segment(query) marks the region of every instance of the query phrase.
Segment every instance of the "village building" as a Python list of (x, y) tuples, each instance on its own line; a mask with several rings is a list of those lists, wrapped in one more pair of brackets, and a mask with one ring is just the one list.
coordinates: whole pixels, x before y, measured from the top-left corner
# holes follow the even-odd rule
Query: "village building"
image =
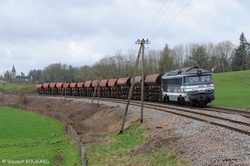
[(16, 78), (16, 71), (14, 65), (13, 66), (11, 72), (11, 78), (14, 79)]
[(0, 84), (4, 84), (8, 82), (7, 81), (6, 82), (1, 74), (0, 79)]
[(20, 75), (16, 75), (16, 70), (14, 66), (14, 64), (11, 71), (11, 75), (12, 83), (32, 83), (32, 81), (33, 81), (31, 76)]

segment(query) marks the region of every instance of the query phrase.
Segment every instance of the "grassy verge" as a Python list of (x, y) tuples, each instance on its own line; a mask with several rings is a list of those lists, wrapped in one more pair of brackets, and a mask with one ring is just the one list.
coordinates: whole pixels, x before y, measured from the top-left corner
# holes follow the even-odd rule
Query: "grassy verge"
[(80, 158), (78, 154), (77, 150), (75, 146), (69, 142), (69, 139), (65, 136), (63, 136), (64, 131), (60, 123), (50, 118), (29, 112), (11, 108), (1, 107), (0, 108), (0, 165), (42, 165), (81, 165)]
[(18, 83), (14, 84), (0, 84), (0, 92), (4, 93), (5, 94), (16, 94), (16, 95), (21, 93), (26, 94), (36, 93), (36, 88), (35, 84), (29, 84), (21, 83)]
[(250, 70), (246, 70), (248, 71), (229, 72), (223, 73), (218, 73), (213, 75), (213, 79), (215, 84), (215, 95), (216, 99), (212, 103), (212, 105), (215, 105), (228, 107), (241, 108), (243, 109), (247, 107), (250, 109)]
[(107, 143), (103, 145), (99, 145), (86, 147), (87, 151), (87, 156), (89, 165), (146, 165), (173, 165), (171, 166), (179, 165), (183, 165), (183, 163), (179, 163), (176, 159), (177, 156), (172, 153), (170, 149), (166, 149), (159, 150), (153, 153), (144, 155), (140, 155), (131, 157), (127, 154), (130, 152), (148, 139), (148, 137), (146, 137), (142, 134), (145, 130), (144, 128), (140, 128), (139, 125), (134, 125), (122, 134), (113, 135), (107, 139)]
[(0, 88), (6, 89), (19, 88), (24, 88), (22, 87), (29, 88), (34, 88), (35, 86), (35, 84), (31, 84), (19, 83), (15, 83), (11, 84), (2, 84), (1, 83)]

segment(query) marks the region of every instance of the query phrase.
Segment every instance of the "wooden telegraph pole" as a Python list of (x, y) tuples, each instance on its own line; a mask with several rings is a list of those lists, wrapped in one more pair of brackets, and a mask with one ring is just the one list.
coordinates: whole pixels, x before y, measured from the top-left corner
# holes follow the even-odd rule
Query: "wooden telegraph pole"
[(149, 39), (145, 40), (144, 39), (140, 40), (138, 38), (137, 42), (134, 43), (139, 44), (140, 44), (140, 47), (137, 58), (136, 63), (135, 69), (133, 74), (131, 86), (130, 86), (128, 98), (126, 108), (125, 108), (123, 120), (120, 129), (119, 134), (123, 133), (125, 123), (128, 110), (128, 109), (130, 102), (131, 96), (132, 98), (132, 93), (135, 80), (135, 77), (138, 70), (140, 55), (142, 52), (141, 68), (142, 66), (142, 75), (141, 98), (141, 117), (140, 121), (142, 124), (143, 120), (143, 110), (144, 92), (144, 44), (148, 44), (151, 43), (147, 40)]
[(66, 101), (66, 89), (67, 87), (64, 87), (65, 86), (66, 86), (66, 80), (64, 84), (63, 84), (65, 97), (64, 101), (65, 99)]
[(100, 73), (96, 73), (94, 74), (100, 78), (97, 80), (97, 83), (94, 89), (94, 91), (92, 99), (92, 106), (93, 104), (94, 98), (96, 94), (97, 88), (98, 90), (98, 103), (97, 104), (99, 108), (99, 104), (100, 90), (100, 84), (101, 78), (100, 77), (104, 76)]

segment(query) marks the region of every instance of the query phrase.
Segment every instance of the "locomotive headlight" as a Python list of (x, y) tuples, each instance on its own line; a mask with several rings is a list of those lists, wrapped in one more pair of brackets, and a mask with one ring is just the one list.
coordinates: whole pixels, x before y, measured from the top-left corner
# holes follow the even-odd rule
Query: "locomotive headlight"
[(199, 91), (196, 89), (192, 89), (192, 91), (193, 93)]

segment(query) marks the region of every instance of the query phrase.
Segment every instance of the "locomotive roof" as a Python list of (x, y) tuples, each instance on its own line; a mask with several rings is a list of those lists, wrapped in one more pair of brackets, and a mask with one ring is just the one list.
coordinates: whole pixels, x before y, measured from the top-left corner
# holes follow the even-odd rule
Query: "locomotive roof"
[(186, 68), (183, 68), (170, 71), (165, 73), (163, 77), (166, 76), (174, 76), (183, 75), (200, 74), (207, 73), (211, 73), (210, 71), (205, 69), (201, 67), (190, 67)]

